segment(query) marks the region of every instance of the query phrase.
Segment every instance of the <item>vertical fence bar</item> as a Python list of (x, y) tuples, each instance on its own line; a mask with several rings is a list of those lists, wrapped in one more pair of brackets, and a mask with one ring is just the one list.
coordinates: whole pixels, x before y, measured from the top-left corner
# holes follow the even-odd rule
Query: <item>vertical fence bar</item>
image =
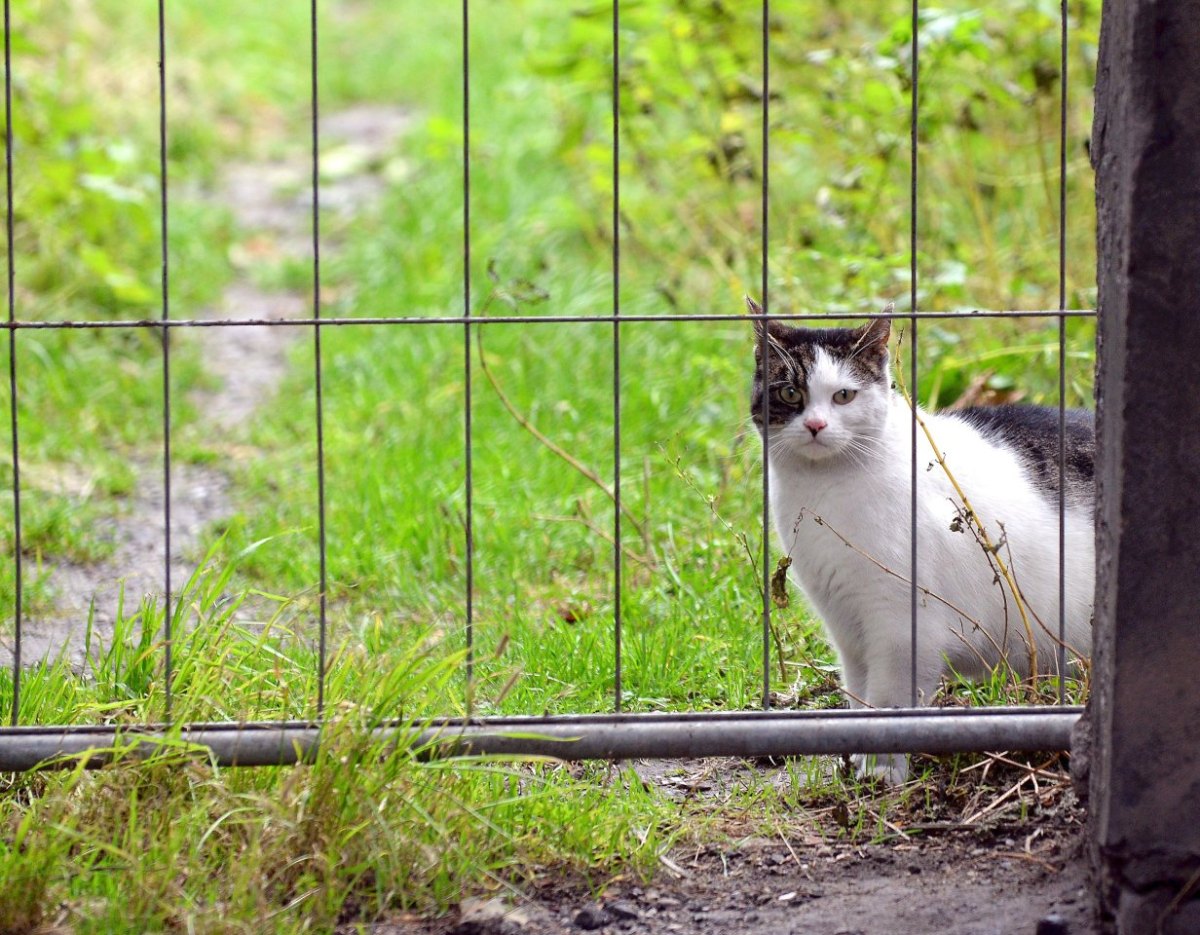
[(318, 0), (311, 0), (311, 94), (312, 208), (313, 304), (315, 415), (317, 454), (318, 537), (319, 559), (319, 624), (317, 717), (321, 717), (324, 713), (327, 648), (327, 566), (324, 444), (321, 330), (320, 225), (318, 44)]
[[(19, 722), (22, 633), (22, 610), (23, 596), (21, 510), (19, 456), (19, 426), (17, 396), (16, 328), (9, 328), (9, 369), (14, 525), (14, 583), (15, 589), (14, 622), (13, 688), (11, 722), (15, 727)], [(11, 325), (15, 320), (15, 271), (13, 174), (12, 86), (10, 0), (4, 0), (5, 133), (7, 289), (8, 320)]]
[[(473, 495), (473, 451), (471, 325), (467, 320), (464, 324), (463, 338), (465, 399), (464, 404), (465, 497), (465, 513), (464, 526), (466, 561), (465, 604), (467, 701), (469, 712), (473, 706), (474, 662), (474, 627), (473, 600), (474, 578)], [(463, 131), (462, 151), (463, 161), (463, 287), (464, 317), (468, 320), (472, 316), (471, 295), (470, 147), (470, 113), (469, 0), (462, 0), (462, 63)]]
[[(619, 713), (622, 706), (622, 573), (621, 528), (621, 398), (620, 387), (621, 369), (620, 322), (613, 320), (613, 428), (614, 556), (614, 710)], [(612, 251), (614, 320), (620, 317), (620, 173), (619, 169), (620, 149), (620, 79), (619, 0), (613, 0), (612, 120), (613, 124), (613, 206), (612, 210), (613, 242)]]
[[(763, 600), (762, 625), (762, 705), (765, 710), (770, 708), (770, 639), (771, 635), (770, 556), (770, 473), (768, 453), (770, 449), (770, 396), (768, 376), (770, 372), (770, 342), (767, 338), (769, 320), (764, 317), (761, 330), (763, 387), (762, 402), (763, 428), (762, 553), (762, 580)], [(761, 198), (762, 226), (761, 286), (763, 315), (769, 315), (769, 131), (769, 0), (762, 0), (762, 52), (763, 64), (762, 109), (762, 175)]]
[(917, 446), (918, 442), (917, 406), (918, 402), (918, 233), (919, 55), (919, 0), (911, 0), (911, 56), (912, 60), (910, 134), (910, 301), (912, 315), (910, 333), (910, 389), (912, 416), (911, 427), (910, 582), (911, 621), (910, 626), (911, 704), (915, 707), (918, 702), (917, 690), (918, 680), (917, 656), (918, 646), (918, 557), (917, 524), (918, 498), (917, 490), (918, 472)]
[(1066, 460), (1065, 449), (1066, 403), (1066, 318), (1061, 314), (1066, 308), (1066, 224), (1067, 184), (1066, 180), (1068, 100), (1068, 13), (1067, 0), (1060, 0), (1060, 90), (1059, 189), (1058, 272), (1059, 302), (1058, 332), (1059, 376), (1059, 435), (1058, 458), (1059, 469), (1058, 562), (1059, 587), (1057, 665), (1059, 703), (1065, 703), (1066, 653), (1065, 632), (1065, 583), (1066, 571), (1065, 548), (1065, 512)]
[[(167, 722), (172, 720), (173, 700), (173, 611), (171, 569), (171, 407), (170, 384), (170, 329), (164, 325), (161, 330), (162, 362), (163, 484), (164, 553), (163, 564), (164, 592), (164, 620), (163, 624), (165, 715)], [(169, 255), (166, 80), (165, 19), (165, 0), (158, 1), (159, 85), (159, 143), (161, 259), (161, 317), (164, 324), (169, 318)]]

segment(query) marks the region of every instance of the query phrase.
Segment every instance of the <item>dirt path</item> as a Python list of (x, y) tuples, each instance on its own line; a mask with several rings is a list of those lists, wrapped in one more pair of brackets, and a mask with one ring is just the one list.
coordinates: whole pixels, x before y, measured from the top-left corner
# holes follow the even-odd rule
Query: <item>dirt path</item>
[[(892, 831), (883, 843), (854, 843), (835, 825), (820, 826), (805, 809), (779, 820), (773, 834), (754, 833), (744, 817), (745, 830), (723, 821), (724, 842), (680, 846), (664, 858), (651, 882), (619, 876), (597, 894), (558, 882), (550, 875), (518, 897), (470, 898), (439, 920), (400, 916), (365, 927), (371, 935), (555, 935), (594, 931), (625, 935), (669, 935), (676, 932), (721, 935), (1086, 935), (1095, 931), (1082, 829), (1085, 814), (1070, 794), (1064, 794), (1059, 806), (1035, 817), (1015, 810), (995, 822), (950, 823), (905, 835)], [(739, 769), (760, 769), (727, 761), (704, 769), (705, 776), (735, 778)], [(698, 775), (693, 765), (659, 761), (652, 773)]]
[[(520, 911), (519, 924), (480, 903), (470, 903), (443, 927), (423, 929), (456, 935), (542, 935), (597, 930), (644, 935), (679, 932), (718, 935), (784, 935), (789, 932), (835, 935), (1032, 935), (1045, 931), (1083, 935), (1092, 931), (1084, 861), (1079, 857), (1078, 835), (1062, 834), (1040, 839), (1034, 856), (1025, 855), (1019, 837), (947, 838), (888, 845), (862, 845), (757, 839), (689, 855), (675, 854), (676, 873), (662, 872), (650, 885), (617, 885), (598, 902), (582, 895), (539, 891)], [(379, 926), (373, 935), (398, 935), (422, 929)], [(490, 915), (494, 921), (479, 926), (471, 918)]]
[[(83, 638), (90, 607), (94, 601), (95, 632), (101, 641), (111, 636), (122, 586), (127, 614), (146, 596), (163, 596), (163, 478), (161, 460), (149, 457), (136, 464), (135, 494), (121, 503), (119, 513), (105, 532), (114, 549), (106, 560), (87, 564), (47, 561), (44, 566), (53, 603), (52, 610), (25, 620), (21, 657), (26, 664), (57, 654), (66, 646), (69, 659), (77, 666), (83, 662)], [(240, 268), (218, 302), (200, 315), (215, 318), (311, 317), (310, 295), (264, 289), (255, 283), (255, 271), (288, 260), (311, 260), (311, 155), (299, 150), (292, 157), (272, 162), (230, 165), (212, 198), (231, 211), (238, 227)], [(205, 432), (214, 447), (244, 443), (244, 429), (260, 405), (272, 398), (287, 368), (289, 345), (311, 334), (308, 329), (242, 326), (177, 332), (178, 340), (200, 341), (206, 367), (219, 381), (219, 388), (196, 399)], [(410, 125), (410, 114), (397, 108), (363, 105), (326, 116), (322, 123), (322, 159), (331, 163), (330, 177), (322, 179), (321, 200), (324, 211), (350, 217), (369, 207), (386, 189), (384, 173), (396, 141)], [(176, 592), (193, 570), (206, 528), (232, 513), (229, 477), (218, 467), (175, 462), (172, 466), (171, 588)], [(0, 644), (0, 664), (11, 664), (13, 648), (10, 638)], [(335, 251), (337, 243), (322, 239), (322, 253)]]
[[(789, 810), (768, 798), (790, 796), (793, 782), (785, 765), (724, 759), (637, 762), (629, 764), (643, 782), (680, 805), (681, 823), (698, 831), (663, 857), (651, 881), (618, 872), (592, 877), (590, 890), (575, 877), (548, 870), (514, 894), (472, 895), (439, 919), (404, 915), (340, 931), (339, 935), (568, 935), (591, 930), (623, 935), (698, 933), (714, 935), (1083, 935), (1094, 932), (1083, 829), (1086, 815), (1061, 764), (1038, 772), (1042, 784), (1031, 783), (1023, 768), (985, 759), (963, 772), (935, 760), (925, 784), (906, 797), (886, 788), (823, 797), (818, 788)], [(758, 790), (748, 807), (738, 793), (746, 789)]]

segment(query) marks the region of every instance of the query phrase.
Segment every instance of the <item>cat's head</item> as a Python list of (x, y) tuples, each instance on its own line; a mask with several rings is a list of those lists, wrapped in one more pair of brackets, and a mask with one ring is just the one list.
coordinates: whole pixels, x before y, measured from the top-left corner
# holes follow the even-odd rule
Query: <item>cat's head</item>
[[(885, 317), (869, 320), (858, 328), (815, 329), (792, 327), (777, 321), (755, 320), (755, 372), (750, 401), (751, 416), (761, 435), (763, 431), (763, 392), (769, 392), (770, 443), (773, 455), (788, 455), (812, 462), (844, 457), (857, 461), (869, 454), (886, 418), (892, 394), (888, 347), (891, 320)], [(764, 375), (763, 334), (769, 343), (767, 371)], [(747, 297), (750, 314), (761, 315), (763, 309)], [(890, 304), (883, 314), (892, 312)]]

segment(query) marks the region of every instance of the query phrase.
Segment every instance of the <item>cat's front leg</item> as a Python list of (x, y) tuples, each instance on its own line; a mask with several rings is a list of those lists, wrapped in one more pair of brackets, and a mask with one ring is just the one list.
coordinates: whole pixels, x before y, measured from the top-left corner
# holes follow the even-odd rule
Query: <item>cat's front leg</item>
[(888, 785), (901, 785), (907, 781), (909, 769), (907, 755), (900, 753), (890, 754), (856, 754), (851, 757), (857, 779), (867, 781), (876, 780)]
[[(879, 709), (909, 707), (912, 702), (911, 648), (906, 644), (892, 646), (889, 650), (878, 652), (866, 667), (865, 694), (863, 700), (869, 708)], [(859, 778), (875, 778), (894, 785), (901, 784), (907, 780), (909, 772), (908, 757), (903, 753), (858, 754), (853, 759)], [(924, 670), (919, 668), (917, 684), (917, 705), (926, 705), (932, 698), (937, 682), (936, 677), (924, 677)]]
[[(843, 691), (848, 707), (854, 711), (876, 707), (870, 700), (873, 694), (869, 677), (870, 669), (863, 655), (839, 650)], [(904, 754), (855, 754), (851, 758), (857, 777), (861, 779), (879, 779), (892, 784), (902, 784), (907, 776), (907, 763)]]
[[(891, 785), (903, 784), (908, 778), (908, 759), (904, 753), (871, 753), (854, 755), (852, 759), (857, 777), (862, 780), (878, 780)], [(851, 707), (888, 708), (907, 705), (908, 699), (901, 697), (898, 681), (887, 676), (889, 671), (879, 664), (873, 672), (864, 665), (858, 704)]]
[(867, 707), (867, 667), (865, 661), (854, 655), (846, 654), (841, 656), (842, 682), (843, 694), (849, 709), (862, 709)]

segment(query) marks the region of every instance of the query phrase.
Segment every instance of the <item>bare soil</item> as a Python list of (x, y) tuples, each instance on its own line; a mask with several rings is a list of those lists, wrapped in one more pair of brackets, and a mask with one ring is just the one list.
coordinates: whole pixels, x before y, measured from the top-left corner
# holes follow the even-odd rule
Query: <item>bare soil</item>
[[(712, 760), (680, 762), (658, 761), (635, 764), (640, 776), (680, 802), (720, 822), (720, 833), (665, 854), (652, 881), (618, 873), (589, 889), (550, 871), (519, 892), (469, 897), (442, 917), (399, 916), (365, 927), (373, 935), (546, 935), (594, 930), (631, 935), (825, 933), (829, 935), (1077, 935), (1094, 932), (1083, 827), (1084, 815), (1067, 780), (1025, 784), (1019, 796), (1003, 795), (1022, 771), (1005, 767), (985, 780), (978, 770), (947, 793), (940, 778), (919, 789), (911, 810), (897, 812), (874, 843), (869, 829), (855, 841), (837, 807), (823, 808), (816, 802), (772, 823), (770, 833), (752, 810), (721, 810), (732, 787), (750, 778), (771, 786), (782, 774), (764, 765)], [(969, 796), (964, 810), (947, 809), (940, 820), (929, 821), (930, 800), (953, 799), (963, 791)], [(848, 805), (873, 813), (880, 803), (868, 797)]]
[(597, 930), (634, 935), (682, 932), (753, 935), (784, 933), (825, 933), (841, 935), (1027, 935), (1094, 932), (1080, 828), (1047, 827), (1043, 825), (977, 833), (944, 833), (881, 845), (757, 838), (671, 855), (675, 870), (662, 870), (649, 884), (617, 879), (597, 898), (580, 889), (548, 883), (529, 890), (519, 899), (467, 900), (443, 919), (403, 918), (371, 926), (372, 935), (541, 935)]
[[(161, 599), (164, 591), (163, 530), (164, 480), (160, 453), (149, 453), (135, 462), (135, 494), (123, 501), (104, 534), (113, 546), (106, 560), (84, 564), (48, 559), (40, 571), (47, 576), (52, 601), (48, 610), (31, 614), (22, 627), (22, 661), (27, 664), (64, 652), (77, 667), (83, 664), (85, 629), (92, 613), (95, 639), (101, 645), (110, 638), (121, 601), (127, 614), (148, 597)], [(240, 236), (232, 252), (239, 271), (216, 304), (199, 315), (211, 319), (311, 318), (312, 295), (259, 287), (255, 273), (283, 261), (312, 258), (311, 153), (298, 151), (282, 160), (233, 164), (224, 171), (221, 183), (207, 196), (232, 212)], [(205, 365), (220, 383), (196, 400), (210, 444), (215, 448), (235, 446), (245, 454), (244, 430), (258, 408), (273, 398), (288, 365), (288, 350), (293, 342), (312, 333), (306, 329), (274, 326), (207, 327), (174, 335), (179, 340), (200, 341)], [(323, 154), (336, 169), (321, 185), (322, 209), (344, 220), (368, 208), (383, 192), (395, 142), (410, 124), (411, 115), (398, 107), (356, 106), (327, 116), (322, 123)], [(220, 467), (175, 462), (171, 465), (171, 587), (176, 593), (194, 570), (205, 530), (232, 512), (230, 477)], [(8, 638), (0, 642), (0, 664), (11, 664), (14, 646)], [(337, 250), (336, 238), (322, 238), (323, 253)]]

